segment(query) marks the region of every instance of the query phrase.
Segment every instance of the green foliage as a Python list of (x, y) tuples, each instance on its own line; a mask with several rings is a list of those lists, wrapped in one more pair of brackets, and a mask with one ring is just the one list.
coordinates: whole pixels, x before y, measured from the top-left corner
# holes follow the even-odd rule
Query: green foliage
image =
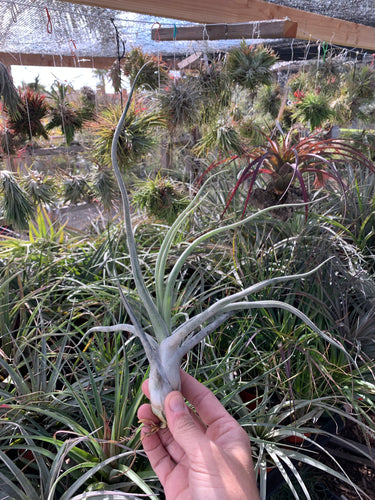
[(54, 128), (60, 128), (65, 138), (67, 145), (70, 145), (74, 138), (75, 132), (81, 129), (83, 125), (83, 119), (89, 115), (91, 110), (86, 106), (83, 113), (78, 109), (74, 109), (71, 103), (67, 102), (67, 95), (71, 89), (69, 85), (56, 81), (52, 87), (49, 95), (52, 101), (51, 108), (49, 114), (49, 121), (46, 126), (46, 130), (51, 130)]
[[(153, 111), (145, 112), (140, 101), (138, 105), (133, 107), (127, 115), (120, 137), (118, 151), (118, 162), (122, 169), (126, 170), (133, 164), (141, 159), (143, 155), (151, 151), (156, 142), (155, 137), (154, 129), (158, 127), (163, 127), (165, 122), (158, 113)], [(119, 105), (106, 108), (99, 113), (96, 121), (89, 125), (94, 139), (92, 156), (98, 164), (105, 166), (111, 166), (111, 146), (116, 126), (121, 115), (121, 109)]]
[(244, 153), (244, 148), (242, 144), (241, 139), (237, 131), (232, 127), (234, 126), (227, 125), (221, 121), (218, 121), (216, 127), (215, 125), (211, 126), (206, 134), (199, 140), (194, 148), (194, 152), (199, 156), (203, 156), (212, 151), (216, 151), (225, 157), (233, 155), (233, 154), (240, 155)]
[(70, 176), (64, 180), (64, 201), (72, 204), (76, 204), (80, 202), (90, 200), (92, 196), (91, 190), (86, 178), (83, 176), (80, 175), (76, 176)]
[(150, 63), (143, 69), (142, 73), (138, 79), (136, 84), (136, 88), (144, 88), (147, 90), (157, 89), (168, 80), (168, 75), (165, 63), (163, 62), (161, 58), (150, 54), (144, 53), (140, 47), (135, 47), (125, 55), (122, 67), (124, 73), (129, 79), (132, 86), (140, 69), (147, 63)]
[(16, 89), (10, 76), (7, 68), (4, 64), (0, 62), (0, 98), (2, 98), (5, 108), (9, 114), (13, 118), (17, 118), (20, 112), (19, 109), (22, 105), (19, 94), (18, 94)]
[(261, 85), (270, 85), (273, 77), (271, 68), (278, 59), (272, 49), (262, 45), (248, 46), (246, 41), (242, 41), (239, 47), (231, 49), (227, 59), (225, 68), (232, 81), (249, 90), (254, 91)]
[(187, 77), (175, 81), (171, 81), (168, 86), (159, 91), (156, 97), (159, 101), (162, 115), (166, 117), (168, 127), (172, 130), (184, 126), (192, 126), (196, 125), (201, 111), (202, 99), (202, 92), (195, 79)]
[(132, 200), (135, 206), (145, 210), (151, 216), (168, 224), (172, 224), (175, 220), (181, 211), (185, 209), (189, 203), (188, 199), (183, 193), (180, 186), (173, 182), (168, 178), (164, 178), (159, 175), (154, 179), (149, 179), (143, 182), (138, 182), (136, 188), (132, 193)]
[(295, 118), (305, 125), (309, 125), (311, 132), (323, 125), (333, 116), (333, 112), (330, 107), (328, 99), (324, 94), (309, 93), (301, 99), (296, 105)]
[(16, 116), (10, 116), (7, 122), (7, 126), (12, 130), (12, 134), (22, 141), (27, 141), (39, 137), (48, 138), (47, 132), (42, 120), (46, 118), (49, 108), (45, 94), (27, 88), (20, 92), (21, 103), (18, 108), (18, 112)]
[(33, 201), (36, 204), (42, 203), (50, 205), (54, 204), (56, 200), (56, 196), (55, 183), (53, 179), (43, 174), (36, 171), (30, 170), (27, 175), (23, 178), (22, 182), (25, 190), (28, 195)]
[(265, 85), (260, 88), (257, 97), (256, 107), (259, 112), (264, 115), (270, 115), (274, 119), (276, 119), (279, 113), (282, 102), (282, 95), (281, 90), (279, 86), (275, 84), (271, 85)]
[(22, 188), (13, 174), (7, 171), (1, 171), (0, 174), (1, 189), (3, 197), (2, 206), (3, 215), (7, 224), (12, 225), (19, 229), (27, 227), (29, 220), (33, 213), (33, 205), (27, 194)]

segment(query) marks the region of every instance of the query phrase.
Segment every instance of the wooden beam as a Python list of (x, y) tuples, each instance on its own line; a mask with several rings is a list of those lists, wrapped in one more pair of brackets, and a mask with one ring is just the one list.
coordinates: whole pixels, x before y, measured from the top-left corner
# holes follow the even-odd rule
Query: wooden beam
[(200, 40), (204, 39), (215, 40), (238, 39), (248, 39), (261, 38), (265, 39), (282, 38), (295, 38), (297, 31), (297, 23), (293, 22), (288, 19), (277, 20), (241, 23), (221, 24), (213, 24), (186, 26), (180, 26), (176, 28), (152, 28), (151, 33), (151, 39), (157, 41), (190, 40)]
[(375, 28), (297, 9), (267, 2), (263, 0), (190, 0), (133, 0), (69, 0), (70, 2), (138, 13), (202, 23), (235, 23), (247, 21), (259, 21), (267, 19), (282, 19), (287, 17), (298, 24), (296, 39), (319, 40), (341, 45), (366, 49), (375, 51)]
[(55, 56), (48, 54), (25, 54), (0, 52), (0, 62), (7, 66), (13, 65), (30, 66), (68, 67), (103, 69), (110, 69), (116, 58), (102, 57), (87, 57), (87, 58), (71, 56)]

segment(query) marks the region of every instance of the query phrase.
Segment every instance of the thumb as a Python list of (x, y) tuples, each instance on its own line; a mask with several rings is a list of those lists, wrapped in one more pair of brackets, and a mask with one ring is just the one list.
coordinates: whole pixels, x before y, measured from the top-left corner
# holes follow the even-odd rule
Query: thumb
[(165, 403), (165, 411), (169, 430), (176, 441), (190, 458), (193, 454), (196, 455), (197, 448), (206, 438), (206, 437), (202, 429), (191, 414), (187, 406), (181, 393), (176, 391), (173, 391), (166, 396)]

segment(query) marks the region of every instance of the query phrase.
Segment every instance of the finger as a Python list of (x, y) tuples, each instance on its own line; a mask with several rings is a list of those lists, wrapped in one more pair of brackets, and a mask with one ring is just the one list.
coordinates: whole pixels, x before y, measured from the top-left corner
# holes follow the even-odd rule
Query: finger
[(175, 440), (185, 453), (189, 460), (194, 460), (199, 452), (198, 447), (204, 447), (208, 440), (201, 426), (193, 416), (187, 406), (181, 393), (177, 391), (173, 391), (166, 396), (165, 403), (165, 411), (169, 430)]
[(149, 431), (153, 423), (156, 427), (160, 422), (160, 421), (156, 415), (152, 412), (151, 405), (146, 403), (139, 407), (137, 414), (139, 421), (141, 421), (148, 430)]
[(142, 384), (142, 391), (147, 398), (150, 399), (149, 384), (149, 379), (146, 379)]
[(159, 435), (159, 431), (154, 433), (150, 433), (144, 434), (142, 442), (144, 451), (145, 451), (150, 462), (152, 468), (159, 478), (163, 486), (165, 486), (166, 480), (171, 473), (175, 467), (175, 462), (171, 458), (168, 452), (161, 441)]
[(190, 375), (185, 372), (181, 371), (181, 392), (194, 407), (205, 425), (210, 426), (216, 422), (223, 419), (228, 422), (235, 421), (229, 414), (219, 401), (208, 388), (204, 386)]

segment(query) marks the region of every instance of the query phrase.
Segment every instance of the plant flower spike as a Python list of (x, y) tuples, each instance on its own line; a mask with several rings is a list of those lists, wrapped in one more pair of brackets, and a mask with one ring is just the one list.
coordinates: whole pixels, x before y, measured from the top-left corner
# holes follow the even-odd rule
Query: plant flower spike
[[(141, 68), (131, 88), (127, 102), (114, 135), (111, 154), (113, 166), (122, 197), (126, 234), (132, 271), (137, 291), (150, 320), (153, 336), (145, 332), (125, 296), (119, 284), (120, 296), (132, 324), (119, 324), (107, 327), (93, 327), (88, 332), (102, 331), (107, 332), (126, 331), (137, 337), (142, 345), (149, 362), (150, 368), (149, 386), (152, 409), (161, 421), (161, 427), (166, 426), (164, 403), (166, 395), (173, 390), (180, 390), (180, 366), (183, 356), (238, 311), (257, 308), (280, 308), (289, 311), (297, 316), (311, 329), (342, 351), (346, 352), (340, 344), (318, 329), (306, 315), (291, 305), (276, 300), (248, 301), (247, 297), (273, 284), (309, 276), (322, 266), (324, 262), (314, 269), (302, 274), (277, 277), (262, 281), (230, 296), (226, 296), (176, 327), (173, 323), (172, 312), (175, 306), (175, 298), (177, 294), (175, 287), (177, 278), (187, 259), (200, 243), (229, 229), (233, 229), (254, 219), (257, 215), (274, 209), (276, 207), (269, 207), (237, 222), (211, 230), (193, 240), (180, 255), (172, 269), (165, 273), (169, 251), (181, 226), (202, 200), (201, 195), (205, 187), (205, 183), (194, 198), (169, 229), (160, 248), (155, 267), (155, 301), (147, 290), (140, 267), (131, 221), (129, 200), (124, 182), (118, 166), (117, 157), (117, 145), (131, 100), (137, 79), (143, 68)], [(282, 206), (296, 206), (296, 203)]]

